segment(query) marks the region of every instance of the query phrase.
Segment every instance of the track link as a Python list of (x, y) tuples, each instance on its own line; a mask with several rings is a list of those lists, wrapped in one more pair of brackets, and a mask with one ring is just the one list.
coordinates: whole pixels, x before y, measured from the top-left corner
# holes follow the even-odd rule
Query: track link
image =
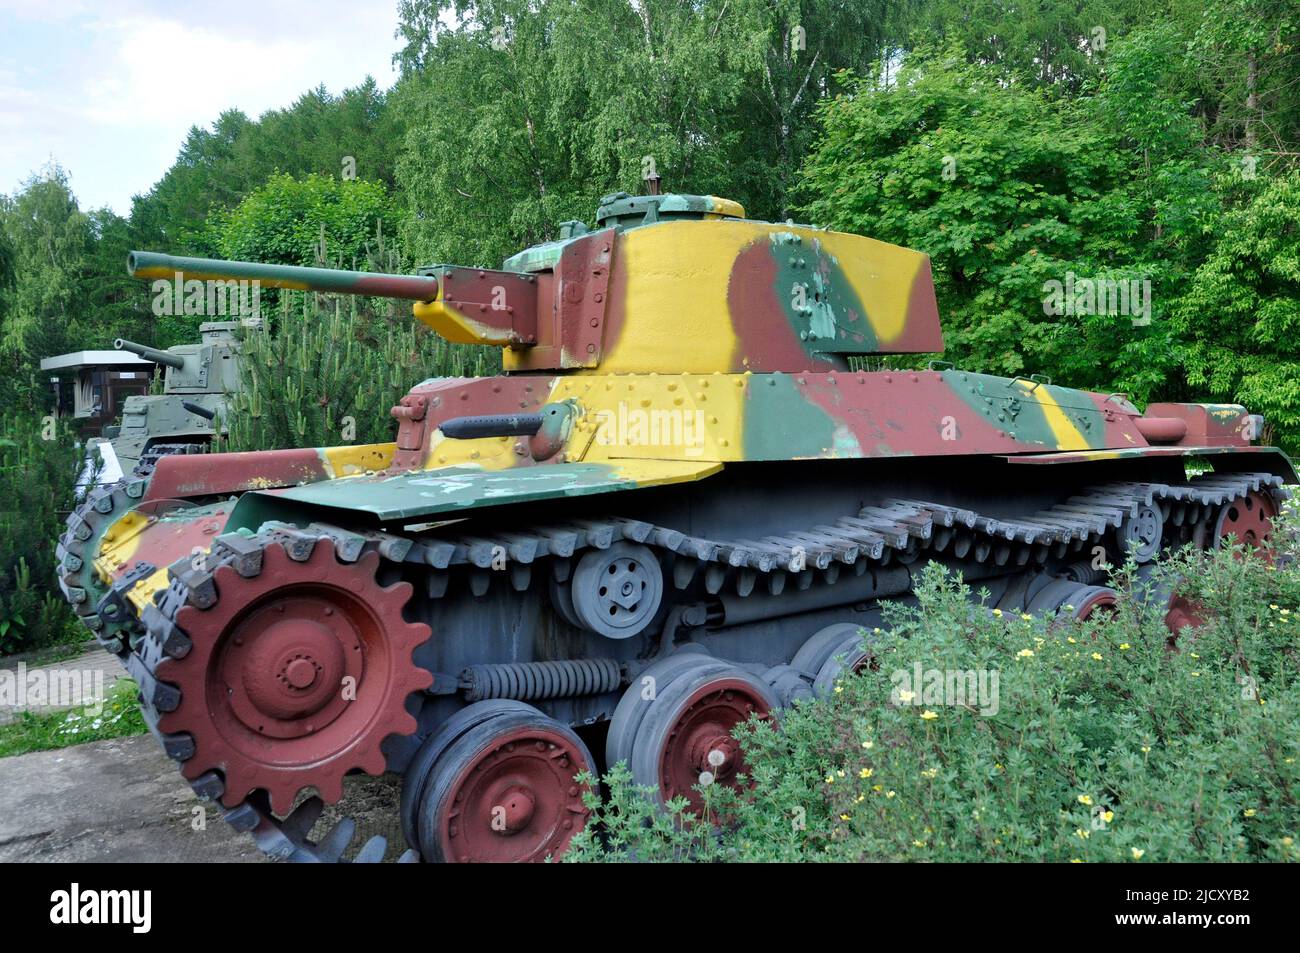
[(120, 657), (128, 656), (131, 636), (139, 632), (138, 622), (129, 616), (107, 622), (99, 613), (99, 603), (112, 587), (98, 576), (92, 563), (107, 529), (137, 503), (144, 493), (148, 480), (131, 478), (109, 486), (92, 488), (84, 499), (66, 519), (66, 527), (57, 544), (58, 582), (61, 591), (80, 620), (105, 649)]

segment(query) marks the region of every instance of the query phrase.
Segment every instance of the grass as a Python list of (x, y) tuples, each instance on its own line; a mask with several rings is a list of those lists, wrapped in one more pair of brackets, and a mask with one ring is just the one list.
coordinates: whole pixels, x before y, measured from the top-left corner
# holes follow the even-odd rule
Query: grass
[(65, 711), (41, 714), (21, 712), (14, 722), (0, 726), (0, 758), (44, 750), (52, 750), (90, 742), (141, 734), (148, 730), (136, 700), (138, 689), (132, 680), (123, 678), (114, 683), (101, 706), (86, 706)]

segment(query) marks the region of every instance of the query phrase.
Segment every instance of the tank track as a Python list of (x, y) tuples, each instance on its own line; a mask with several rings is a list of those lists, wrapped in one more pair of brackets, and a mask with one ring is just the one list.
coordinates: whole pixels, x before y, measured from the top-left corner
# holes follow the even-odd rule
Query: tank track
[[(304, 558), (319, 539), (332, 539), (338, 559), (350, 563), (372, 549), (391, 561), (425, 565), (430, 596), (445, 596), (452, 569), (467, 569), (471, 592), (484, 594), (504, 550), (511, 586), (521, 592), (532, 583), (532, 567), (550, 558), (554, 577), (567, 579), (571, 558), (585, 550), (606, 548), (621, 540), (646, 544), (670, 557), (675, 586), (685, 590), (702, 572), (705, 591), (715, 595), (729, 583), (742, 597), (753, 592), (760, 581), (768, 593), (779, 594), (792, 576), (796, 590), (812, 584), (814, 574), (832, 584), (844, 570), (860, 575), (876, 565), (908, 564), (930, 555), (955, 557), (1031, 573), (1049, 558), (1062, 559), (1100, 542), (1144, 505), (1159, 505), (1166, 532), (1175, 531), (1176, 546), (1204, 535), (1220, 508), (1253, 492), (1268, 492), (1281, 502), (1287, 495), (1280, 478), (1264, 472), (1200, 476), (1182, 484), (1110, 483), (1098, 485), (1031, 516), (1003, 520), (966, 509), (918, 500), (892, 499), (830, 524), (759, 540), (717, 541), (626, 518), (581, 520), (486, 536), (466, 535), (439, 541), (416, 541), (379, 532), (357, 532), (318, 523), (303, 528), (268, 522), (256, 535), (227, 534), (217, 538), (202, 569), (183, 559), (169, 567), (170, 584), (143, 613), (146, 632), (126, 662), (140, 689), (140, 704), (148, 726), (170, 758), (183, 763), (195, 754), (190, 735), (163, 733), (158, 726), (162, 715), (180, 705), (179, 690), (154, 675), (164, 658), (183, 658), (192, 646), (174, 618), (182, 606), (211, 607), (218, 597), (212, 575), (219, 566), (230, 566), (243, 577), (259, 574), (265, 546), (281, 544), (291, 558)], [(229, 824), (254, 836), (259, 848), (275, 858), (298, 862), (338, 862), (353, 839), (354, 825), (346, 818), (317, 843), (307, 839), (324, 806), (319, 798), (308, 798), (283, 819), (276, 818), (266, 798), (255, 795), (223, 814)], [(220, 774), (210, 771), (189, 783), (200, 800), (217, 802), (224, 792)], [(381, 836), (364, 843), (353, 862), (382, 861), (387, 846)], [(807, 569), (791, 571), (791, 553), (803, 553)], [(419, 858), (409, 849), (400, 859), (406, 863)]]
[[(1059, 504), (1025, 517), (997, 518), (959, 507), (912, 499), (889, 499), (830, 524), (758, 540), (712, 540), (633, 519), (582, 520), (483, 537), (467, 536), (403, 546), (409, 541), (380, 534), (358, 534), (317, 523), (302, 531), (274, 524), (273, 532), (285, 536), (322, 534), (336, 536), (358, 554), (368, 544), (388, 545), (389, 557), (430, 566), (429, 595), (443, 595), (451, 568), (468, 567), (470, 589), (482, 596), (503, 554), (513, 588), (523, 591), (530, 583), (530, 568), (546, 556), (558, 561), (558, 572), (567, 578), (567, 560), (586, 549), (604, 549), (623, 539), (661, 550), (670, 558), (675, 588), (686, 589), (702, 572), (705, 591), (714, 596), (729, 584), (743, 598), (762, 584), (767, 592), (778, 596), (792, 579), (796, 589), (808, 588), (815, 574), (832, 584), (844, 570), (860, 574), (870, 568), (913, 563), (925, 557), (950, 557), (1009, 569), (1031, 567), (1089, 549), (1133, 517), (1141, 506), (1159, 506), (1166, 543), (1205, 545), (1205, 535), (1220, 507), (1253, 492), (1268, 492), (1280, 503), (1288, 496), (1281, 477), (1266, 473), (1207, 474), (1180, 484), (1115, 482), (1093, 486)], [(1105, 552), (1110, 563), (1119, 565), (1127, 555), (1117, 542)], [(791, 570), (792, 557), (801, 557), (805, 570)]]
[(131, 617), (108, 622), (99, 614), (99, 602), (112, 588), (101, 581), (94, 570), (93, 561), (104, 531), (141, 500), (148, 480), (137, 478), (102, 487), (93, 488), (67, 518), (66, 527), (57, 544), (58, 583), (62, 593), (80, 620), (107, 651), (124, 658), (130, 653), (130, 637), (139, 631), (139, 624)]

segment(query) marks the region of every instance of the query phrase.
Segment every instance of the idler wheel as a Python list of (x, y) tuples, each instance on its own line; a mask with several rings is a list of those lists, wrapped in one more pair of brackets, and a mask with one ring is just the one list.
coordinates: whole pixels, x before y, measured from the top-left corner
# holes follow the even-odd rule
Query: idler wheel
[(1271, 536), (1274, 518), (1278, 515), (1278, 506), (1272, 495), (1262, 491), (1254, 491), (1239, 499), (1228, 502), (1221, 509), (1216, 520), (1213, 536), (1215, 548), (1236, 544), (1257, 548), (1263, 547)]

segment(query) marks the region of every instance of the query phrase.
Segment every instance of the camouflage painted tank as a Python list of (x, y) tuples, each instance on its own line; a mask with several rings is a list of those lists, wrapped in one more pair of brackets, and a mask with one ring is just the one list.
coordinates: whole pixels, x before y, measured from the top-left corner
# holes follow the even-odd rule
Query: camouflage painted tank
[(160, 365), (165, 371), (163, 395), (132, 395), (125, 401), (120, 427), (110, 437), (110, 444), (124, 474), (129, 474), (139, 468), (146, 474), (160, 457), (168, 454), (202, 452), (207, 449), (227, 408), (228, 396), (240, 388), (238, 359), (239, 345), (234, 333), (239, 322), (211, 322), (200, 325), (201, 343), (181, 345), (163, 351), (121, 339), (115, 341), (115, 348), (129, 351)]
[[(132, 259), (137, 276), (255, 277), (270, 285), (414, 298), (414, 316), (450, 340), (502, 347), (506, 373), (498, 378), (424, 380), (398, 402), (391, 444), (163, 458), (150, 478), (125, 486), (125, 509), (106, 524), (71, 523), (98, 575), (89, 598), (127, 656), (149, 722), (194, 789), (276, 856), (338, 860), (351, 829), (315, 842), (308, 837), (322, 801), (339, 801), (349, 771), (402, 776), (401, 818), (411, 857), (436, 860), (537, 860), (562, 852), (587, 815), (574, 774), (626, 760), (637, 782), (694, 801), (701, 773), (728, 784), (745, 764), (730, 730), (749, 715), (769, 716), (871, 662), (870, 632), (889, 599), (908, 599), (920, 567), (934, 559), (988, 588), (996, 605), (1029, 613), (1089, 615), (1116, 601), (1101, 565), (1129, 554), (1148, 567), (1173, 547), (1264, 542), (1293, 468), (1279, 450), (1253, 445), (1259, 421), (1240, 406), (1156, 404), (1141, 412), (1121, 395), (1083, 392), (1037, 377), (1002, 378), (932, 362), (926, 369), (858, 371), (862, 356), (940, 352), (942, 341), (928, 256), (855, 235), (747, 220), (736, 203), (711, 197), (617, 195), (603, 201), (594, 227), (565, 222), (557, 240), (523, 251), (495, 270), (439, 264), (406, 278), (182, 259)], [(1168, 593), (1153, 593), (1176, 626), (1190, 617)], [(1188, 457), (1210, 462), (1213, 469), (1189, 479)], [(357, 857), (376, 860), (386, 845), (372, 839)], [(289, 813), (306, 787), (320, 794)]]

